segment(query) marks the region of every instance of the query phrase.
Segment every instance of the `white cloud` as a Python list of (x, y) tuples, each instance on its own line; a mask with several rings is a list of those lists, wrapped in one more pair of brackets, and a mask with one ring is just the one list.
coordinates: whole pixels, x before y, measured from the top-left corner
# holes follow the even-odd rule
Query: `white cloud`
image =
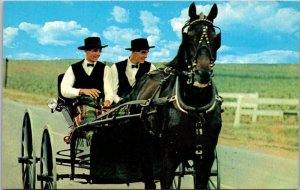
[(252, 63), (269, 63), (267, 64), (274, 63), (299, 63), (299, 52), (294, 51), (282, 50), (271, 50), (267, 51), (264, 51), (259, 53), (240, 55), (220, 55), (217, 61), (215, 62), (220, 63), (241, 63), (245, 64)]
[(18, 53), (15, 57), (14, 55), (14, 59), (25, 60), (47, 60), (60, 59), (57, 57), (50, 57), (44, 54), (36, 54), (28, 52), (24, 52), (22, 53)]
[(161, 34), (160, 33), (160, 31), (158, 27), (158, 24), (160, 20), (159, 17), (153, 15), (151, 12), (147, 11), (141, 11), (140, 13), (140, 17), (139, 17), (142, 22), (143, 26), (143, 31), (148, 34), (157, 35)]
[(262, 28), (267, 31), (276, 31), (291, 33), (299, 31), (300, 17), (300, 11), (296, 11), (295, 9), (287, 8), (283, 8), (285, 9), (280, 9), (272, 16), (265, 18), (260, 22), (261, 28)]
[(23, 22), (19, 24), (19, 28), (22, 30), (26, 31), (27, 32), (32, 32), (40, 30), (42, 28), (38, 25), (25, 22)]
[(169, 41), (163, 40), (158, 43), (158, 45), (154, 49), (150, 51), (150, 55), (149, 57), (152, 61), (157, 62), (167, 62), (172, 60), (175, 56), (177, 53), (179, 46), (179, 42)]
[[(214, 22), (214, 24), (226, 30), (238, 27), (242, 28), (245, 26), (249, 28), (256, 29), (269, 32), (276, 31), (290, 33), (297, 35), (299, 35), (300, 25), (299, 26), (300, 15), (300, 11), (294, 8), (279, 8), (278, 3), (276, 2), (267, 2), (269, 3), (252, 1), (250, 2), (239, 2), (229, 1), (231, 2), (222, 3), (218, 4), (218, 13), (217, 17)], [(180, 16), (173, 18), (170, 20), (173, 31), (177, 33), (178, 37), (181, 37), (181, 29), (186, 21), (189, 19), (188, 14), (188, 8), (184, 8), (181, 12)], [(197, 15), (202, 11), (206, 16), (210, 10), (212, 5), (197, 5)]]
[(180, 43), (179, 41), (174, 41), (160, 40), (155, 44), (151, 44), (149, 41), (150, 45), (154, 45), (156, 46), (155, 48), (150, 50), (149, 59), (150, 60), (153, 62), (167, 62), (172, 60), (175, 56), (177, 54)]
[(151, 46), (157, 46), (154, 44), (157, 44), (159, 42), (160, 38), (160, 37), (155, 35), (151, 35), (147, 37), (147, 39), (150, 47)]
[(140, 31), (136, 29), (128, 28), (120, 28), (115, 26), (111, 26), (107, 28), (106, 28), (103, 33), (103, 36), (107, 39), (115, 43), (119, 43), (120, 44), (125, 43), (130, 45), (130, 40), (140, 37)]
[(129, 57), (130, 51), (125, 50), (126, 47), (123, 47), (119, 45), (114, 45), (116, 46), (109, 46), (103, 50), (103, 54), (101, 55), (101, 59), (110, 61), (117, 62), (125, 59)]
[(113, 10), (111, 13), (116, 21), (120, 23), (123, 23), (128, 22), (129, 16), (129, 11), (119, 6), (115, 6), (114, 5)]
[(164, 61), (168, 59), (169, 59), (170, 53), (170, 51), (164, 48), (160, 48), (159, 51), (157, 51), (151, 52), (151, 59), (158, 61)]
[(242, 27), (246, 26), (250, 28), (256, 29), (268, 32), (273, 32), (275, 31), (287, 33), (293, 33), (300, 30), (299, 19), (300, 21), (300, 12), (294, 8), (280, 8), (278, 2), (267, 2), (269, 3), (261, 2), (230, 2), (228, 3), (224, 3), (219, 5), (219, 14), (216, 20), (216, 25), (218, 25), (224, 29), (236, 26), (240, 26)]
[(78, 40), (77, 39), (78, 37), (93, 36), (98, 36), (100, 35), (96, 33), (88, 30), (87, 28), (83, 27), (75, 21), (63, 22), (65, 21), (54, 21), (50, 22), (47, 22), (42, 26), (25, 22), (22, 22), (19, 26), (20, 29), (23, 30), (28, 33), (31, 37), (36, 38), (39, 43), (43, 45), (55, 45), (64, 46), (73, 43)]
[(14, 39), (18, 34), (18, 28), (10, 27), (8, 27), (4, 29), (3, 34), (3, 46), (11, 46)]
[[(172, 18), (170, 21), (173, 31), (176, 32), (177, 36), (181, 39), (181, 30), (187, 20), (189, 20), (188, 11), (190, 9), (186, 8), (182, 10), (179, 17)], [(202, 12), (206, 15), (207, 15), (209, 10), (211, 9), (211, 5), (207, 5), (203, 6), (201, 5), (197, 5), (197, 14), (201, 14), (199, 13)]]
[(223, 45), (219, 48), (218, 53), (222, 52), (226, 52), (232, 50), (232, 47), (224, 45)]
[(170, 50), (174, 51), (175, 50), (177, 51), (179, 48), (181, 42), (179, 41), (172, 41), (163, 40), (162, 39), (161, 44), (163, 44), (163, 47)]

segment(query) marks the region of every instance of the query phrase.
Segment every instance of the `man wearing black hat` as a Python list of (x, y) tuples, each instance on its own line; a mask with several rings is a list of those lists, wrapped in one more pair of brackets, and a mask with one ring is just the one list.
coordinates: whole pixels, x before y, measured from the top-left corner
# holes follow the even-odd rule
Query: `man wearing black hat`
[(69, 67), (65, 73), (61, 83), (61, 94), (66, 98), (75, 98), (82, 95), (86, 95), (92, 98), (97, 99), (99, 98), (104, 100), (103, 106), (109, 106), (113, 100), (113, 94), (111, 86), (110, 68), (103, 63), (98, 61), (101, 54), (103, 48), (107, 47), (107, 45), (102, 46), (101, 41), (99, 37), (89, 37), (84, 40), (85, 44), (86, 45), (78, 47), (79, 50), (83, 50), (86, 55), (85, 59), (73, 64)]
[(117, 103), (129, 93), (132, 89), (132, 87), (138, 79), (139, 79), (145, 74), (151, 71), (156, 69), (154, 65), (149, 62), (145, 61), (148, 55), (149, 49), (156, 46), (149, 46), (147, 39), (143, 38), (139, 38), (131, 41), (131, 48), (126, 48), (126, 50), (130, 50), (131, 54), (128, 59), (122, 61), (117, 63), (113, 64), (111, 68), (112, 80), (112, 87), (114, 94), (114, 102)]
[[(143, 38), (139, 38), (131, 41), (131, 48), (125, 48), (131, 51), (129, 58), (120, 62), (113, 64), (111, 68), (112, 80), (112, 86), (114, 94), (114, 102), (117, 103), (128, 94), (132, 91), (132, 88), (136, 81), (140, 79), (143, 75), (151, 71), (156, 69), (154, 65), (149, 62), (145, 61), (149, 52), (149, 48), (153, 48), (156, 46), (149, 46), (147, 39)], [(145, 189), (155, 189), (156, 187), (153, 177), (152, 164), (150, 152), (148, 152), (148, 145), (147, 141), (148, 137), (144, 132), (145, 131), (138, 130), (142, 128), (137, 127), (142, 125), (140, 119), (135, 120), (133, 119), (130, 124), (139, 128), (134, 132), (137, 132), (137, 138), (133, 137), (136, 142), (141, 149), (140, 151), (143, 156), (141, 158), (143, 178), (144, 178)], [(134, 108), (130, 112), (135, 112)]]

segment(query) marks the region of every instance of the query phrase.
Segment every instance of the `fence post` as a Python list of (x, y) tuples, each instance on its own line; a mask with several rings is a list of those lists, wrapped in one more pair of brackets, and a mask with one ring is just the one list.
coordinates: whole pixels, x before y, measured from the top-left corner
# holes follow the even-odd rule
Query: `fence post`
[(234, 125), (234, 127), (239, 127), (240, 125), (241, 110), (242, 102), (242, 96), (239, 96), (237, 100), (237, 106), (235, 114)]
[(6, 88), (7, 87), (8, 79), (8, 58), (6, 58), (6, 62), (5, 71), (5, 82), (4, 87)]
[(254, 101), (255, 105), (253, 109), (252, 119), (252, 123), (256, 123), (257, 121), (257, 116), (258, 106), (258, 102), (259, 94), (256, 92), (254, 96)]

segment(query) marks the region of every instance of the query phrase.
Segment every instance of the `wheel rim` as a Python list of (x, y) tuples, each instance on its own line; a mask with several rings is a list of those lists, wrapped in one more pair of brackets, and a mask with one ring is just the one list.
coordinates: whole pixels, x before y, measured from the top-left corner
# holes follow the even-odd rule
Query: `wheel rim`
[(41, 176), (43, 176), (43, 178), (41, 180), (41, 189), (56, 189), (56, 166), (55, 157), (53, 154), (50, 135), (49, 132), (50, 131), (46, 128), (43, 133), (41, 149), (41, 153), (40, 168)]
[(29, 111), (28, 113), (27, 111), (24, 116), (22, 130), (22, 137), (21, 150), (21, 154), (22, 158), (26, 158), (27, 159), (26, 163), (22, 163), (22, 177), (23, 185), (24, 189), (35, 189), (36, 175), (36, 158), (34, 149), (34, 145), (31, 127), (32, 121), (31, 123)]

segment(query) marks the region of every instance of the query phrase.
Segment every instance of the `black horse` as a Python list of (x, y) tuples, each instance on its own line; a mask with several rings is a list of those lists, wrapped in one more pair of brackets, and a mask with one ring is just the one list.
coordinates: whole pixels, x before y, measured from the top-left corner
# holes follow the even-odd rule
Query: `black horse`
[(190, 18), (182, 28), (182, 42), (176, 56), (171, 62), (167, 63), (165, 68), (154, 71), (144, 76), (138, 81), (133, 90), (121, 103), (134, 100), (149, 100), (148, 104), (148, 108), (155, 109), (157, 114), (143, 118), (143, 126), (147, 131), (155, 136), (159, 137), (161, 145), (161, 159), (162, 164), (160, 180), (162, 189), (170, 189), (174, 177), (174, 173), (179, 164), (186, 160), (193, 160), (196, 173), (195, 184), (195, 188), (199, 189), (203, 189), (207, 188), (207, 184), (214, 158), (214, 152), (222, 125), (221, 120), (221, 105), (222, 99), (218, 95), (216, 87), (212, 79), (212, 68), (216, 59), (216, 53), (221, 43), (221, 34), (215, 31), (220, 29), (214, 25), (212, 21), (216, 18), (218, 10), (215, 3), (212, 7), (210, 13), (206, 16), (202, 14), (196, 15), (196, 7), (193, 2), (189, 8), (189, 16)]

